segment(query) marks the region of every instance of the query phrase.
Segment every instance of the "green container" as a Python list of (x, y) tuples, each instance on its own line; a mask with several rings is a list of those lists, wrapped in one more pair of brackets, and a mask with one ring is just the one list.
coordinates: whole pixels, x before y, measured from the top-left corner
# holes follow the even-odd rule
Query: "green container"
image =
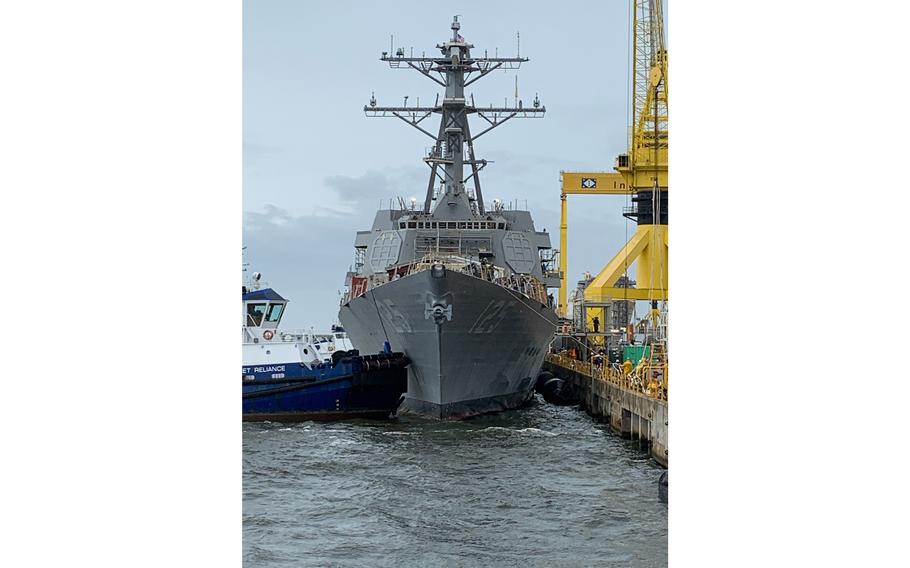
[(633, 365), (637, 365), (641, 360), (643, 358), (650, 358), (650, 347), (641, 345), (625, 345), (623, 351), (623, 356), (622, 358), (623, 362), (627, 360), (631, 361)]

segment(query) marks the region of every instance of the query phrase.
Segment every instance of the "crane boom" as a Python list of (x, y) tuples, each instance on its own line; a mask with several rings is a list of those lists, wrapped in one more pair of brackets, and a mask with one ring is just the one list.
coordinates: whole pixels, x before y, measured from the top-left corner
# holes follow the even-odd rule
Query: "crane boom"
[(664, 189), (668, 186), (667, 171), (668, 137), (668, 57), (664, 42), (662, 4), (661, 0), (634, 0), (633, 49), (632, 68), (632, 134), (629, 143), (629, 152), (617, 157), (616, 170), (622, 174), (632, 188), (649, 190), (656, 186)]

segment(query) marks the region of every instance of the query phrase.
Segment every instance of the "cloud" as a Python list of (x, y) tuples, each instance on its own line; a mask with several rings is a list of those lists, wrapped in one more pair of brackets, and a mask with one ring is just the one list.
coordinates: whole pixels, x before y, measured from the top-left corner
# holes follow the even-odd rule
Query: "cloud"
[(425, 192), (429, 174), (428, 170), (422, 171), (418, 168), (387, 168), (381, 171), (375, 170), (369, 170), (358, 177), (335, 175), (325, 178), (324, 182), (326, 186), (335, 191), (341, 200), (354, 206), (368, 206), (374, 209), (383, 201), (400, 196), (406, 199), (415, 196), (421, 200)]
[(325, 184), (336, 192), (343, 201), (352, 202), (357, 202), (367, 198), (373, 199), (378, 195), (390, 194), (392, 186), (388, 176), (378, 171), (369, 171), (359, 177), (336, 175), (325, 178)]
[(244, 256), (250, 271), (261, 272), (266, 282), (291, 301), (282, 327), (328, 329), (337, 314), (339, 297), (336, 292), (343, 287), (346, 272), (349, 268), (353, 257), (353, 241), (356, 230), (364, 228), (338, 222), (337, 217), (318, 215), (295, 216), (274, 205), (267, 205), (261, 212), (246, 211), (243, 215), (243, 239), (247, 249)]
[(566, 159), (556, 156), (538, 155), (512, 152), (508, 150), (495, 149), (486, 152), (487, 157), (494, 162), (491, 167), (510, 174), (525, 172), (530, 169), (553, 171), (553, 177), (558, 179), (558, 171), (563, 170), (569, 171), (585, 169), (583, 162), (572, 159)]

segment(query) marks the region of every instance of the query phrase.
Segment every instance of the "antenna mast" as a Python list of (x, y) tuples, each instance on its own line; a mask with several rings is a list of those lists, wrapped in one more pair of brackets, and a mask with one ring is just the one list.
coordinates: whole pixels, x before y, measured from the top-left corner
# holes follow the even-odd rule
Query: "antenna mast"
[[(496, 69), (517, 70), (528, 58), (514, 57), (472, 57), (470, 51), (474, 46), (466, 42), (459, 32), (461, 26), (456, 14), (451, 25), (452, 36), (449, 40), (436, 46), (442, 52), (440, 57), (406, 57), (404, 49), (400, 47), (394, 52), (383, 52), (380, 60), (388, 63), (391, 68), (413, 68), (446, 89), (444, 98), (433, 106), (378, 106), (374, 96), (364, 110), (368, 117), (397, 117), (434, 140), (434, 145), (424, 160), (431, 170), (422, 213), (430, 214), (437, 180), (442, 183), (442, 191), (432, 212), (434, 218), (446, 219), (467, 218), (486, 213), (478, 174), (489, 162), (476, 158), (473, 144), (476, 139), (514, 117), (529, 118), (542, 117), (546, 110), (536, 97), (532, 108), (523, 108), (522, 102), (516, 98), (514, 107), (476, 107), (472, 97), (469, 103), (465, 96), (465, 88)], [(469, 114), (476, 114), (488, 124), (479, 133), (472, 135), (468, 122)], [(438, 132), (434, 135), (420, 124), (433, 114), (441, 114)], [(476, 212), (471, 204), (464, 185), (473, 179)], [(465, 177), (465, 165), (470, 166), (470, 174)]]

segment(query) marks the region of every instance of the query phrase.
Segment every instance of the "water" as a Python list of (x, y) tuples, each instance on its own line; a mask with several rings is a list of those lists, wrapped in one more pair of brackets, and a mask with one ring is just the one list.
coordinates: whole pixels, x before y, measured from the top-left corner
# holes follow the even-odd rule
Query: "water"
[(659, 502), (657, 482), (662, 470), (631, 442), (626, 441), (576, 408), (550, 406), (541, 401), (527, 408), (461, 422), (439, 423), (404, 417), (393, 423), (365, 422), (279, 424), (275, 423), (245, 423), (243, 427), (243, 550), (245, 567), (354, 566), (667, 566), (667, 506)]

